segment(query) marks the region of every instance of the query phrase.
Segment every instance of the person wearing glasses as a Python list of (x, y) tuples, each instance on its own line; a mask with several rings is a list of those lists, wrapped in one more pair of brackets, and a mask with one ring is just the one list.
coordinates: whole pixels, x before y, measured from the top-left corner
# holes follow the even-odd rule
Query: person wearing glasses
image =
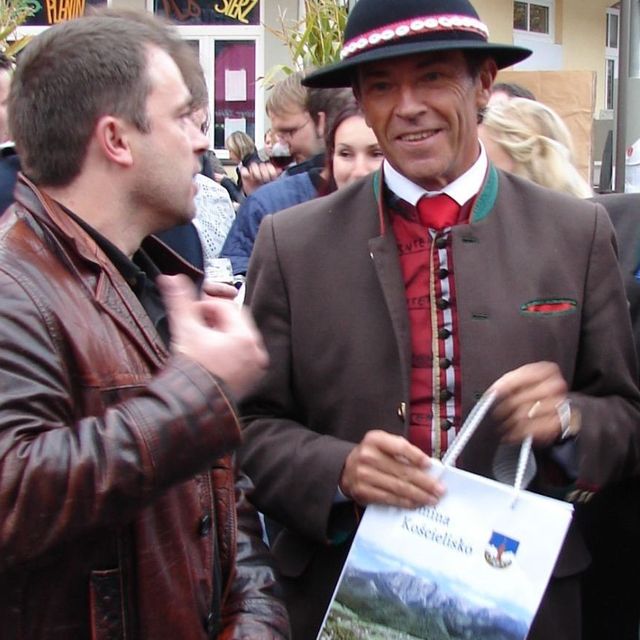
[(322, 166), (322, 155), (324, 150), (323, 135), (325, 129), (326, 105), (321, 104), (311, 113), (308, 103), (308, 89), (301, 84), (303, 72), (295, 72), (276, 83), (268, 96), (265, 108), (272, 125), (271, 129), (276, 147), (287, 152), (280, 152), (280, 157), (286, 157), (287, 162), (255, 162), (241, 169), (241, 177), (246, 195), (250, 195), (262, 186), (278, 178), (283, 171), (288, 175), (305, 172), (313, 166)]
[[(219, 256), (231, 259), (235, 276), (246, 274), (254, 242), (260, 223), (264, 216), (316, 198), (324, 187), (322, 172), (325, 160), (323, 135), (330, 126), (334, 117), (353, 97), (351, 89), (307, 89), (301, 85), (302, 73), (296, 73), (287, 77), (275, 86), (267, 101), (266, 107), (276, 138), (270, 162), (255, 162), (240, 169), (244, 188), (249, 191), (254, 188), (255, 176), (259, 174), (261, 180), (270, 181), (251, 193), (241, 205)], [(277, 165), (277, 153), (280, 146), (286, 146), (292, 166), (284, 168)]]

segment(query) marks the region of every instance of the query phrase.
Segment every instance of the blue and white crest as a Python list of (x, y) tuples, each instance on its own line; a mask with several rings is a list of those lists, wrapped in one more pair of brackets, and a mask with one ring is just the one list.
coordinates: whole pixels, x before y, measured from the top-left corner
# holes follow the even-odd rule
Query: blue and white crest
[(503, 569), (509, 567), (512, 563), (518, 549), (520, 543), (516, 540), (508, 537), (503, 534), (493, 531), (484, 553), (485, 560), (494, 568)]

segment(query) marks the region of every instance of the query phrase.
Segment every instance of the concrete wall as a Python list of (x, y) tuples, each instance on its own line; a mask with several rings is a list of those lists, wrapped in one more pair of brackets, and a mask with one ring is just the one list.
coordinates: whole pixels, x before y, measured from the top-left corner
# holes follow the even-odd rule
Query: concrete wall
[(115, 8), (123, 8), (139, 10), (145, 10), (145, 0), (112, 0), (111, 6)]
[[(281, 28), (278, 7), (281, 11), (285, 11), (287, 20), (298, 20), (298, 0), (279, 0), (276, 2), (273, 0), (261, 0), (263, 5), (264, 24), (269, 27), (279, 30)], [(290, 65), (290, 61), (287, 47), (278, 39), (265, 28), (265, 72), (277, 64), (285, 64)]]
[(513, 0), (471, 0), (478, 13), (482, 21), (488, 26), (491, 40), (497, 42), (511, 44), (513, 40)]
[(605, 83), (606, 79), (605, 66), (606, 9), (612, 4), (612, 0), (564, 0), (563, 35), (564, 63), (566, 68), (572, 70), (594, 70), (596, 74), (596, 116), (605, 106)]

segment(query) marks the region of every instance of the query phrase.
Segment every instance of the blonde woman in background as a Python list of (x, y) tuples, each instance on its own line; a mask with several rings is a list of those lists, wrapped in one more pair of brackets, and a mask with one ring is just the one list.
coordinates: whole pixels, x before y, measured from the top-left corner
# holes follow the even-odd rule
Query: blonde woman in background
[(256, 153), (256, 146), (252, 138), (244, 132), (236, 131), (228, 136), (225, 142), (225, 146), (229, 152), (230, 158), (234, 164), (238, 165), (244, 161), (249, 156)]
[(254, 162), (260, 162), (256, 146), (252, 138), (244, 132), (236, 131), (229, 135), (225, 141), (225, 146), (229, 153), (230, 159), (236, 166), (236, 172), (237, 176), (236, 180), (238, 189), (243, 192), (242, 178), (240, 170), (243, 166), (247, 167)]
[(583, 198), (591, 197), (593, 193), (587, 182), (582, 177), (573, 163), (573, 144), (569, 130), (560, 117), (549, 107), (539, 102), (523, 98), (515, 98), (494, 103), (486, 111), (478, 133), (490, 158), (496, 166), (548, 188)]

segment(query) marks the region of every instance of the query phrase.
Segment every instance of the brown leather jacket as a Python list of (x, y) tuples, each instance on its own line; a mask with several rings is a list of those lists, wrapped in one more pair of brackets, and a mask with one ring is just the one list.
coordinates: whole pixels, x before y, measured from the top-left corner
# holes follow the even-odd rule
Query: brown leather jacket
[(185, 357), (170, 356), (132, 290), (90, 237), (53, 202), (22, 178), (16, 189), (16, 202), (0, 222), (0, 635), (2, 639), (187, 640), (218, 638), (280, 639), (289, 637), (286, 609), (274, 595), (275, 579), (255, 514), (245, 498), (245, 481), (234, 483), (231, 453), (241, 438), (234, 409), (223, 388), (206, 370)]

